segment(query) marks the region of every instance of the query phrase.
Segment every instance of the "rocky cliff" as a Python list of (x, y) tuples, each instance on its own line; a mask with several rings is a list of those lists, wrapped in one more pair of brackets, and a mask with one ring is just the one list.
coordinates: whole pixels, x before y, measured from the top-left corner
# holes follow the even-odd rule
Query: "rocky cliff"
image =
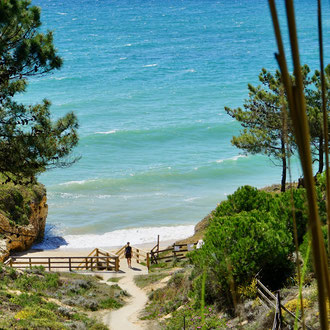
[(4, 261), (9, 255), (11, 251), (23, 251), (29, 249), (34, 242), (42, 238), (44, 234), (46, 220), (48, 209), (45, 187), (41, 185), (32, 185), (30, 186), (2, 186), (0, 189), (0, 262)]

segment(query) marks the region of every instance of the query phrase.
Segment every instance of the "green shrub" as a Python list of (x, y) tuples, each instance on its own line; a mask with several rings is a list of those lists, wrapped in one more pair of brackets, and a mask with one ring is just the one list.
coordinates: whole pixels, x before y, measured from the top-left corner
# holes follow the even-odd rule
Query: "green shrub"
[(10, 302), (16, 305), (24, 307), (27, 306), (37, 305), (41, 303), (42, 300), (40, 296), (35, 294), (21, 293), (22, 294), (10, 298)]
[(122, 305), (122, 304), (115, 300), (116, 299), (110, 298), (106, 298), (108, 299), (101, 300), (99, 304), (100, 308), (105, 309), (117, 309), (123, 306)]
[(184, 323), (186, 329), (227, 329), (226, 322), (225, 318), (221, 317), (217, 314), (217, 310), (212, 306), (206, 306), (203, 310), (203, 317), (201, 317), (201, 310), (197, 308), (197, 310), (186, 304), (179, 309), (173, 312), (171, 317), (161, 323), (163, 329), (182, 329)]
[[(308, 245), (311, 244), (311, 239), (310, 232), (307, 232), (304, 237), (303, 242), (300, 246), (299, 249), (302, 258), (304, 263), (306, 262), (306, 260)], [(313, 272), (313, 261), (312, 252), (310, 249), (310, 253), (309, 256), (307, 260), (307, 273)], [(329, 254), (328, 250), (328, 246), (327, 229), (327, 225), (326, 225), (322, 227), (322, 231), (325, 245), (327, 251)]]
[[(288, 257), (293, 248), (291, 235), (288, 231), (284, 222), (272, 216), (269, 212), (255, 211), (242, 212), (237, 215), (214, 218), (209, 227), (205, 235), (204, 244), (202, 248), (191, 253), (191, 258), (198, 270), (207, 269), (206, 293), (205, 298), (209, 304), (217, 299), (221, 305), (228, 306), (233, 306), (232, 294), (230, 290), (230, 283), (232, 278), (235, 285), (246, 285), (250, 284), (255, 275), (259, 272), (259, 278), (272, 289), (278, 288), (292, 272), (293, 266)], [(210, 289), (213, 287), (218, 292), (216, 296)], [(197, 286), (195, 291), (198, 293)]]
[(267, 205), (272, 198), (272, 195), (263, 191), (260, 191), (256, 188), (247, 185), (239, 188), (232, 194), (228, 196), (226, 201), (221, 202), (216, 209), (214, 213), (214, 217), (233, 215), (240, 212), (245, 211), (250, 211), (258, 209), (261, 210), (266, 210), (268, 209)]
[(299, 243), (300, 245), (307, 230), (308, 215), (308, 211), (306, 197), (306, 193), (305, 189), (297, 189), (289, 190), (284, 193), (278, 194), (274, 196), (269, 205), (269, 210), (266, 210), (273, 214), (277, 219), (281, 219), (285, 222), (288, 229), (294, 238), (293, 223), (293, 212), (294, 212), (297, 228), (298, 245)]
[[(307, 213), (306, 194), (305, 189), (298, 189), (288, 190), (284, 193), (276, 194), (271, 194), (250, 186), (244, 186), (239, 188), (231, 195), (229, 195), (226, 201), (221, 202), (213, 213), (213, 218), (235, 215), (245, 211), (248, 212), (255, 210), (270, 213), (280, 221), (285, 223), (293, 238), (293, 209), (294, 211), (297, 225), (298, 239), (299, 244), (301, 243), (305, 232), (306, 234), (308, 217)], [(292, 204), (292, 198), (294, 203), (294, 208)], [(321, 204), (321, 198), (319, 198), (320, 202)]]

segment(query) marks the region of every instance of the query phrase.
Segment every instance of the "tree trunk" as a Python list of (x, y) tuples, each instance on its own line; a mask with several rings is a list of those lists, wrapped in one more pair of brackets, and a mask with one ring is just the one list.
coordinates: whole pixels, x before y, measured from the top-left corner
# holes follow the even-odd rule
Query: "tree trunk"
[(322, 173), (323, 172), (324, 162), (324, 152), (323, 148), (324, 150), (323, 143), (323, 135), (321, 135), (319, 139), (319, 153), (318, 157), (319, 159), (319, 163), (318, 174)]
[(285, 192), (286, 186), (286, 181), (287, 167), (286, 152), (285, 147), (285, 143), (282, 138), (281, 144), (282, 154), (282, 173), (281, 188), (281, 192)]

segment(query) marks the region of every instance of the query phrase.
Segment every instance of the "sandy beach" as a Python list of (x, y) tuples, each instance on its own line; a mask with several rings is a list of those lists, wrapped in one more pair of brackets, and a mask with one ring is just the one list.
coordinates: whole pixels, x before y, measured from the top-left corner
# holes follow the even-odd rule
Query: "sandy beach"
[[(55, 249), (34, 249), (32, 248), (26, 251), (12, 253), (12, 256), (39, 257), (39, 256), (48, 257), (62, 257), (69, 256), (76, 257), (74, 256), (80, 257), (87, 256), (93, 249), (98, 247), (97, 245), (93, 248), (83, 248), (79, 249), (73, 248), (67, 248), (63, 247)], [(135, 247), (148, 252), (158, 243), (156, 241), (154, 242), (132, 245)], [(121, 246), (109, 246), (100, 248), (109, 252), (116, 253), (120, 248), (126, 244), (126, 242)], [(167, 240), (165, 241), (160, 241), (160, 249), (165, 248), (171, 245), (177, 241), (175, 240)]]

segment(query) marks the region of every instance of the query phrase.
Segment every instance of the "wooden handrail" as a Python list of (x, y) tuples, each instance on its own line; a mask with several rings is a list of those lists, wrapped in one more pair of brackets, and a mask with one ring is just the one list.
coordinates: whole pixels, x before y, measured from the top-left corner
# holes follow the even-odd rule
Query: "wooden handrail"
[[(157, 263), (158, 260), (164, 260), (167, 262), (175, 259), (178, 260), (185, 259), (186, 257), (186, 252), (189, 252), (188, 247), (188, 246), (192, 245), (196, 248), (197, 242), (193, 242), (195, 243), (187, 243), (177, 244), (175, 243), (171, 246), (167, 248), (161, 250), (157, 249), (156, 253), (154, 250), (157, 246), (156, 246), (150, 250), (150, 257), (151, 263)], [(163, 256), (160, 257), (159, 254), (163, 253), (167, 253), (165, 252), (172, 252), (167, 255)], [(178, 249), (175, 248), (178, 247)]]
[[(101, 260), (103, 259), (108, 264), (112, 262), (109, 262), (109, 258), (114, 259), (115, 269), (117, 271), (119, 271), (119, 260), (117, 263), (115, 259), (119, 259), (119, 256), (108, 251), (99, 248), (95, 248), (87, 257), (84, 257), (85, 260), (79, 265), (75, 268), (77, 269), (84, 268), (88, 269), (91, 268), (93, 271), (94, 265), (95, 263), (97, 268), (98, 266), (97, 262), (98, 263), (101, 258)], [(90, 263), (90, 267), (88, 265), (88, 258), (91, 258)], [(93, 259), (96, 259), (96, 262), (93, 262)]]
[[(73, 267), (80, 268), (82, 258), (86, 264), (85, 269), (104, 269), (104, 265), (100, 265), (99, 262), (101, 259), (106, 265), (108, 269), (109, 265), (117, 271), (119, 270), (119, 258), (111, 256), (87, 256), (89, 257), (81, 256), (82, 257), (76, 256), (72, 257), (68, 256), (69, 257), (21, 257), (9, 258), (8, 262), (12, 268), (30, 268), (35, 265), (46, 265), (49, 270), (56, 268), (68, 269), (71, 271)], [(75, 266), (79, 263), (78, 267)]]
[(116, 253), (116, 255), (120, 256), (122, 253), (123, 255), (126, 245), (125, 245), (119, 249)]
[[(98, 249), (96, 248), (90, 252), (87, 257), (89, 257)], [(77, 269), (79, 269), (80, 265), (78, 265)], [(83, 263), (82, 261), (81, 266)], [(87, 262), (86, 265), (87, 267)]]
[(4, 263), (4, 265), (6, 265), (11, 264), (9, 263), (13, 260), (12, 259), (10, 256)]
[[(274, 308), (276, 309), (276, 308), (278, 301), (278, 300), (274, 294), (265, 286), (257, 279), (257, 284), (260, 288), (257, 288), (257, 291), (260, 296), (268, 303)], [(290, 315), (295, 318), (298, 322), (302, 323), (303, 321), (297, 317), (296, 316), (296, 315), (289, 310), (283, 305), (281, 303), (278, 305)], [(270, 298), (271, 298), (276, 302), (272, 302), (260, 289), (261, 288), (262, 289), (268, 294)], [(311, 328), (305, 324), (305, 327), (310, 330), (312, 330), (312, 328)]]

